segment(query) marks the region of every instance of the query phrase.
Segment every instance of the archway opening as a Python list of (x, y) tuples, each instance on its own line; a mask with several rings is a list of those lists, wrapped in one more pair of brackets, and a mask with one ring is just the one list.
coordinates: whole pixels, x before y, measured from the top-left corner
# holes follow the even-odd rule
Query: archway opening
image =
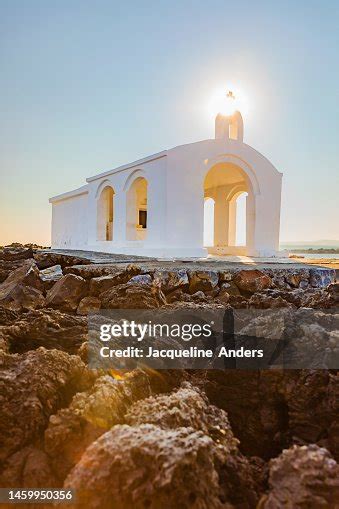
[(114, 205), (114, 191), (111, 186), (107, 185), (101, 192), (97, 201), (97, 240), (106, 241), (113, 241), (113, 227)]
[(214, 200), (211, 198), (205, 198), (204, 203), (204, 247), (209, 247), (214, 246)]
[(147, 180), (143, 177), (138, 177), (131, 184), (127, 192), (127, 199), (126, 203), (127, 208), (126, 213), (127, 220), (126, 227), (126, 236), (127, 240), (144, 240), (147, 235), (147, 227), (148, 223), (147, 210), (147, 191), (148, 185)]
[[(253, 192), (249, 179), (243, 170), (235, 164), (231, 163), (216, 163), (208, 172), (204, 181), (204, 195), (205, 199), (204, 210), (204, 246), (208, 247), (208, 251), (213, 254), (245, 254), (248, 245), (247, 210), (247, 195)], [(207, 205), (208, 200), (212, 200), (214, 204), (213, 219), (213, 224), (210, 219), (211, 211), (211, 204)], [(211, 228), (213, 228), (213, 238), (211, 235)], [(205, 209), (209, 206), (208, 213)]]

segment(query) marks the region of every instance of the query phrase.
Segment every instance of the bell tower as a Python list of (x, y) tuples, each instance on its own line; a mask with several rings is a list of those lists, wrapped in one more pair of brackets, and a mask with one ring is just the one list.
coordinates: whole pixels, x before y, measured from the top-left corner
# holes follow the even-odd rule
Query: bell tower
[(243, 142), (243, 120), (240, 112), (236, 110), (236, 99), (232, 91), (228, 91), (225, 97), (225, 101), (221, 112), (216, 116), (215, 123), (215, 139), (234, 140), (238, 141)]

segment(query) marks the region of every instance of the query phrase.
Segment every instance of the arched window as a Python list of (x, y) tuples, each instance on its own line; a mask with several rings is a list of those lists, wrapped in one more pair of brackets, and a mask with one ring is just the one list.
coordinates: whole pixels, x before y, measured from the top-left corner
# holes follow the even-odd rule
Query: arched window
[(111, 186), (107, 185), (101, 192), (97, 200), (97, 240), (104, 241), (113, 241), (113, 227), (114, 205), (114, 191)]
[(132, 183), (127, 191), (127, 197), (126, 204), (127, 208), (126, 213), (127, 222), (126, 227), (126, 236), (127, 240), (144, 240), (147, 235), (147, 225), (148, 221), (147, 214), (147, 186), (148, 188), (147, 180), (143, 177), (137, 177)]

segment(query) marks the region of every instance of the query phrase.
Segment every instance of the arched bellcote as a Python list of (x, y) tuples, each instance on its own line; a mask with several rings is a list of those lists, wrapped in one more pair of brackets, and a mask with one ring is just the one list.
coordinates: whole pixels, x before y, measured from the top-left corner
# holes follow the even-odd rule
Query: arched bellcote
[(224, 115), (219, 113), (216, 117), (215, 122), (215, 139), (222, 139), (226, 140), (231, 139), (243, 142), (243, 120), (241, 115), (239, 111), (235, 111), (232, 115)]

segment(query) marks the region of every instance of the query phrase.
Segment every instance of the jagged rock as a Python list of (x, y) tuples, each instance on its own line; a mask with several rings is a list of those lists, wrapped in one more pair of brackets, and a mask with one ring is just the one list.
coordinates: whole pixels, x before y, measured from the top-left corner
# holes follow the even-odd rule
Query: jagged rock
[[(99, 296), (100, 294), (117, 285), (126, 283), (133, 277), (141, 273), (140, 267), (131, 264), (127, 266), (124, 270), (118, 270), (114, 273), (97, 277), (93, 277), (90, 281), (90, 295), (95, 296)], [(90, 265), (89, 269), (92, 267)]]
[[(128, 282), (127, 284), (130, 285), (142, 285), (149, 286), (153, 284), (153, 280), (151, 275), (149, 274), (140, 274), (142, 275), (137, 275), (132, 277)], [(155, 285), (157, 284), (155, 283), (154, 283)]]
[(189, 281), (189, 293), (193, 294), (199, 291), (205, 292), (210, 291), (214, 289), (218, 286), (219, 278), (219, 273), (215, 271), (188, 271)]
[(339, 283), (333, 283), (328, 286), (327, 290), (329, 297), (329, 298), (331, 305), (336, 306), (338, 306), (339, 304)]
[(333, 304), (331, 297), (328, 291), (320, 288), (309, 288), (304, 290), (300, 289), (289, 290), (291, 291), (285, 290), (286, 291), (275, 289), (269, 289), (265, 291), (258, 297), (253, 300), (257, 301), (260, 299), (265, 299), (264, 295), (268, 296), (274, 299), (280, 298), (292, 304), (297, 307), (326, 308), (331, 307)]
[(77, 493), (76, 507), (85, 507), (89, 509), (141, 509), (147, 507), (154, 509), (171, 509), (176, 506), (185, 509), (220, 509), (225, 506), (220, 499), (220, 491), (217, 467), (223, 458), (222, 449), (217, 448), (212, 439), (200, 432), (196, 432), (191, 428), (181, 428), (174, 430), (164, 430), (152, 425), (147, 424), (136, 427), (117, 425), (94, 442), (85, 452), (80, 461), (69, 474), (64, 485), (65, 489), (74, 488)]
[(240, 270), (236, 275), (233, 280), (234, 282), (240, 290), (249, 293), (253, 293), (258, 292), (270, 287), (272, 284), (272, 279), (268, 275), (264, 273), (259, 270)]
[(5, 308), (0, 306), (0, 326), (9, 325), (13, 324), (17, 319), (20, 316), (19, 312)]
[(329, 285), (335, 281), (335, 271), (334, 269), (330, 269), (317, 267), (318, 268), (311, 268), (310, 271), (310, 282), (311, 286), (320, 288), (325, 287)]
[(249, 307), (260, 309), (268, 309), (281, 308), (285, 307), (294, 308), (294, 305), (284, 299), (280, 296), (274, 297), (266, 294), (256, 293), (249, 299), (248, 303)]
[(29, 286), (38, 289), (42, 289), (42, 283), (39, 276), (39, 271), (34, 261), (30, 259), (28, 260), (24, 260), (19, 267), (10, 273), (5, 282), (0, 285), (0, 293), (6, 292), (7, 288), (16, 284), (20, 284), (25, 286)]
[(46, 299), (46, 306), (57, 308), (66, 311), (75, 311), (80, 301), (87, 293), (87, 284), (85, 280), (79, 276), (72, 274), (66, 274), (47, 292)]
[(57, 481), (50, 465), (50, 459), (44, 451), (31, 446), (27, 446), (15, 453), (7, 459), (0, 477), (0, 487), (12, 488), (29, 488), (42, 489), (57, 487)]
[[(1, 260), (0, 258), (0, 283), (4, 282), (6, 279), (10, 274), (10, 273), (19, 268), (29, 262), (25, 259), (13, 261), (9, 261)], [(28, 260), (32, 261), (32, 265), (34, 262), (33, 258)]]
[(230, 283), (235, 275), (233, 271), (220, 271), (219, 274), (219, 282), (221, 287), (223, 282), (224, 284), (225, 282)]
[(77, 314), (80, 315), (88, 315), (89, 312), (91, 312), (99, 310), (101, 306), (101, 302), (99, 298), (92, 296), (87, 296), (82, 299), (79, 304), (77, 310)]
[(41, 251), (35, 251), (33, 255), (38, 267), (40, 270), (48, 268), (56, 265), (60, 265), (63, 269), (66, 267), (73, 265), (84, 265), (92, 263), (88, 259), (80, 258), (75, 256), (65, 255), (60, 253)]
[(15, 284), (12, 286), (7, 287), (6, 291), (1, 293), (0, 300), (0, 305), (9, 309), (18, 310), (28, 310), (40, 308), (45, 305), (45, 300), (43, 295), (41, 291), (29, 286), (27, 286), (20, 284)]
[(61, 265), (53, 265), (55, 266), (49, 267), (40, 271), (40, 278), (43, 283), (43, 285), (45, 290), (49, 290), (57, 281), (63, 277), (63, 273), (62, 270)]
[(188, 382), (183, 382), (178, 389), (169, 394), (159, 395), (145, 399), (134, 404), (129, 410), (125, 418), (127, 423), (131, 425), (136, 426), (143, 424), (153, 424), (165, 429), (174, 429), (180, 427), (190, 427), (203, 432), (208, 435), (216, 442), (222, 444), (227, 452), (232, 453), (237, 452), (238, 441), (233, 435), (226, 412), (214, 406), (210, 405), (206, 395), (198, 388), (194, 387)]
[(183, 428), (202, 432), (213, 440), (223, 457), (220, 465), (216, 467), (219, 478), (221, 499), (233, 503), (237, 507), (253, 507), (258, 498), (258, 487), (253, 479), (254, 469), (247, 460), (239, 452), (237, 448), (238, 442), (234, 437), (228, 421), (227, 414), (214, 406), (210, 405), (204, 393), (189, 383), (184, 382), (181, 387), (170, 394), (159, 395), (142, 400), (132, 405), (125, 417), (127, 423), (135, 427), (145, 424), (153, 424), (165, 430)]
[(212, 302), (213, 300), (211, 296), (207, 296), (203, 291), (199, 290), (191, 295), (192, 302), (199, 303), (205, 303)]
[(162, 290), (166, 295), (179, 289), (183, 290), (187, 290), (189, 285), (189, 280), (188, 275), (186, 269), (180, 269), (175, 271), (165, 270), (160, 270), (155, 272), (154, 279), (157, 284), (160, 284)]
[(165, 298), (159, 286), (154, 284), (149, 285), (136, 283), (135, 284), (127, 283), (126, 284), (118, 285), (102, 293), (99, 297), (102, 303), (102, 308), (115, 309), (149, 309), (158, 308), (162, 305), (166, 304)]
[(219, 296), (220, 294), (224, 295), (226, 293), (229, 295), (238, 296), (242, 295), (239, 289), (235, 283), (231, 281), (232, 282), (224, 282), (221, 284)]
[(326, 449), (317, 447), (316, 445), (311, 445), (307, 446), (294, 446), (288, 450), (284, 450), (278, 458), (271, 460), (270, 465), (269, 483), (270, 489), (268, 496), (263, 499), (259, 508), (268, 509), (302, 509), (306, 508), (319, 509), (337, 509), (339, 497), (339, 466), (331, 457)]
[(32, 258), (33, 256), (33, 252), (31, 248), (29, 247), (20, 246), (16, 247), (12, 246), (7, 246), (0, 250), (0, 259), (8, 261), (14, 261)]
[(2, 446), (0, 452), (0, 462), (5, 460), (9, 456), (40, 437), (48, 422), (49, 416), (54, 413), (62, 406), (66, 405), (75, 392), (84, 390), (90, 386), (93, 375), (87, 371), (79, 357), (69, 355), (61, 351), (40, 349), (20, 355), (2, 355), (0, 365), (0, 439)]
[(87, 337), (87, 320), (81, 317), (69, 315), (54, 309), (44, 309), (40, 310), (35, 310), (21, 315), (15, 314), (15, 323), (0, 327), (0, 338), (5, 338), (10, 346), (10, 351), (20, 353), (30, 350), (34, 350), (40, 346), (50, 349), (54, 348), (66, 351), (70, 353), (76, 353), (81, 343), (85, 341)]
[(308, 286), (309, 282), (309, 269), (298, 269), (297, 271), (289, 270), (288, 269), (285, 273), (285, 281), (292, 287), (296, 288), (300, 287), (301, 282), (302, 283), (306, 283), (306, 287)]
[(49, 425), (45, 433), (45, 448), (52, 460), (53, 465), (60, 478), (64, 479), (70, 470), (80, 459), (87, 446), (114, 425), (123, 422), (125, 413), (132, 403), (150, 395), (150, 387), (147, 375), (138, 369), (127, 374), (123, 379), (118, 381), (108, 375), (98, 378), (92, 388), (88, 391), (76, 394), (68, 408), (60, 410), (57, 414), (50, 417)]
[(12, 272), (2, 284), (0, 284), (0, 305), (9, 309), (18, 310), (26, 310), (38, 308), (43, 306), (45, 302), (43, 295), (40, 289), (42, 289), (42, 283), (39, 276), (39, 272), (33, 260), (25, 260), (21, 266)]
[(190, 294), (185, 293), (182, 289), (179, 288), (168, 294), (166, 296), (166, 301), (170, 304), (179, 301), (187, 302), (191, 302), (192, 298)]
[(115, 264), (91, 264), (86, 266), (76, 265), (65, 268), (64, 273), (70, 273), (81, 276), (85, 279), (95, 278), (110, 275), (115, 276), (115, 284), (121, 284), (125, 283), (132, 277), (141, 273), (141, 269), (140, 266), (134, 264), (130, 264), (123, 266), (123, 264), (119, 265)]

